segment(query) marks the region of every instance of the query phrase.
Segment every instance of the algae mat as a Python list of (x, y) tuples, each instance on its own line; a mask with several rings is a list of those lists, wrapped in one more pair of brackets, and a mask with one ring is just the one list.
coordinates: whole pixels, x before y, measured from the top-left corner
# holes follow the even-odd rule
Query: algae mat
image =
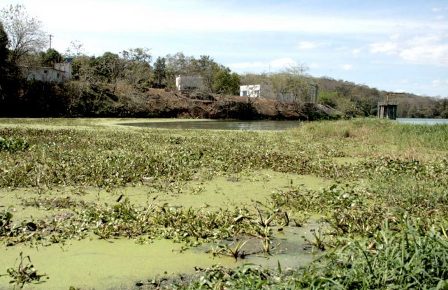
[[(71, 286), (83, 289), (132, 289), (136, 282), (145, 279), (149, 279), (158, 275), (173, 275), (177, 273), (194, 273), (194, 267), (209, 267), (215, 264), (231, 266), (236, 264), (231, 258), (214, 259), (211, 255), (190, 250), (182, 251), (182, 246), (167, 240), (157, 240), (149, 244), (138, 245), (133, 240), (119, 239), (110, 241), (100, 240), (92, 240), (72, 241), (67, 246), (53, 245), (48, 247), (30, 248), (26, 246), (17, 246), (4, 248), (0, 259), (1, 273), (6, 273), (7, 268), (13, 265), (18, 266), (18, 258), (21, 251), (24, 256), (29, 255), (39, 274), (46, 273), (49, 279), (42, 278), (43, 283), (25, 285), (25, 289), (67, 289)], [(1, 276), (0, 281), (0, 289), (9, 289), (9, 276)]]
[(280, 190), (286, 190), (291, 187), (301, 185), (309, 189), (317, 190), (331, 184), (330, 180), (308, 175), (301, 175), (275, 172), (270, 170), (262, 170), (257, 172), (250, 172), (236, 175), (216, 177), (211, 180), (199, 181), (191, 181), (187, 183), (176, 193), (168, 191), (160, 191), (146, 185), (132, 186), (117, 188), (111, 191), (95, 188), (56, 187), (43, 193), (39, 193), (36, 189), (25, 188), (21, 189), (0, 189), (0, 208), (10, 208), (14, 216), (14, 220), (37, 219), (48, 216), (65, 214), (69, 209), (57, 209), (42, 205), (42, 200), (66, 199), (66, 202), (90, 202), (114, 204), (120, 195), (125, 195), (134, 205), (143, 205), (154, 202), (161, 204), (165, 203), (176, 207), (195, 208), (206, 207), (211, 209), (224, 208), (231, 208), (235, 206), (250, 205), (254, 202), (264, 202), (268, 200), (273, 192)]
[[(42, 278), (45, 283), (25, 285), (25, 289), (66, 289), (71, 286), (83, 289), (127, 289), (135, 287), (135, 282), (154, 278), (159, 275), (172, 276), (181, 273), (189, 274), (194, 272), (194, 267), (209, 267), (216, 264), (233, 267), (245, 262), (257, 264), (267, 267), (276, 267), (278, 262), (284, 267), (294, 267), (306, 265), (312, 260), (312, 255), (302, 247), (307, 243), (303, 237), (310, 238), (310, 231), (318, 226), (313, 224), (300, 228), (288, 227), (277, 233), (275, 239), (276, 249), (271, 257), (261, 254), (251, 255), (237, 263), (231, 258), (224, 256), (217, 258), (207, 252), (213, 245), (207, 244), (195, 249), (183, 250), (184, 245), (166, 240), (143, 240), (148, 244), (138, 245), (135, 240), (121, 239), (111, 240), (87, 239), (79, 241), (69, 240), (66, 245), (56, 244), (46, 247), (31, 248), (26, 244), (0, 248), (0, 274), (5, 274), (8, 268), (17, 267), (19, 263), (18, 258), (22, 251), (24, 256), (29, 255), (39, 274), (47, 274), (49, 279)], [(7, 189), (0, 190), (0, 202), (4, 208), (10, 208), (16, 221), (56, 216), (73, 212), (70, 208), (57, 209), (42, 205), (45, 201), (57, 198), (76, 203), (78, 207), (84, 203), (114, 204), (120, 195), (124, 195), (136, 206), (143, 206), (149, 202), (164, 203), (177, 207), (206, 207), (210, 210), (245, 205), (249, 207), (256, 202), (268, 201), (272, 192), (300, 185), (312, 189), (324, 188), (330, 181), (318, 177), (274, 172), (267, 169), (255, 172), (245, 172), (237, 174), (187, 182), (176, 193), (169, 191), (155, 191), (153, 187), (147, 185), (129, 186), (108, 191), (96, 188), (58, 187), (39, 192), (32, 188), (11, 190)], [(10, 276), (1, 276), (0, 281), (0, 289), (8, 289)], [(254, 251), (260, 243), (254, 240), (254, 244), (247, 244), (247, 252)]]

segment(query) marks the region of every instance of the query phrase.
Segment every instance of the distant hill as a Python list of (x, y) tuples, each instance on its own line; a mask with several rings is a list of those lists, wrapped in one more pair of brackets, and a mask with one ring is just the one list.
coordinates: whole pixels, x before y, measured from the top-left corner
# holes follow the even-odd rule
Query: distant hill
[(327, 104), (343, 112), (347, 112), (359, 115), (376, 115), (377, 110), (376, 105), (378, 101), (384, 101), (387, 99), (398, 103), (398, 117), (419, 118), (448, 118), (448, 99), (444, 98), (440, 98), (421, 96), (409, 93), (398, 93), (379, 90), (375, 88), (371, 88), (367, 86), (341, 80), (337, 80), (325, 77), (320, 78), (310, 78), (319, 85), (320, 92), (319, 95), (319, 102)]
[(296, 69), (292, 73), (288, 71), (272, 74), (246, 74), (241, 76), (241, 83), (245, 85), (252, 84), (261, 84), (273, 91), (268, 94), (274, 98), (284, 99), (284, 95), (293, 96), (289, 98), (298, 102), (302, 102), (306, 101), (308, 92), (307, 88), (311, 85), (317, 85), (318, 89), (317, 98), (318, 103), (335, 109), (340, 112), (346, 117), (364, 117), (377, 115), (377, 106), (378, 102), (387, 100), (397, 102), (398, 104), (398, 117), (435, 118), (448, 118), (448, 100), (446, 99), (422, 96), (408, 93), (397, 93), (379, 90), (368, 86), (342, 80), (337, 80), (327, 77), (314, 77), (304, 74)]

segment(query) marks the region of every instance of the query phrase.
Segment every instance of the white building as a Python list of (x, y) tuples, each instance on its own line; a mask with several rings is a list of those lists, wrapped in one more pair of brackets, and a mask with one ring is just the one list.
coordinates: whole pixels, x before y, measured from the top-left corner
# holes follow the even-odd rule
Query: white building
[(245, 96), (257, 98), (261, 96), (261, 85), (243, 85), (245, 86), (240, 86), (240, 96)]
[(26, 74), (27, 80), (31, 81), (32, 80), (40, 81), (45, 82), (51, 82), (62, 83), (72, 78), (72, 67), (70, 63), (57, 63), (52, 67), (42, 67), (26, 68), (24, 69)]
[(203, 78), (199, 76), (179, 76), (177, 77), (176, 78), (176, 86), (177, 90), (182, 91), (186, 90), (203, 89), (204, 85), (203, 82)]
[(248, 85), (240, 86), (240, 96), (243, 96), (255, 98), (273, 99), (286, 103), (293, 103), (298, 101), (308, 103), (316, 103), (318, 94), (318, 86), (315, 84), (309, 84), (300, 95), (289, 92), (281, 92), (274, 90), (273, 86), (267, 83), (259, 85)]

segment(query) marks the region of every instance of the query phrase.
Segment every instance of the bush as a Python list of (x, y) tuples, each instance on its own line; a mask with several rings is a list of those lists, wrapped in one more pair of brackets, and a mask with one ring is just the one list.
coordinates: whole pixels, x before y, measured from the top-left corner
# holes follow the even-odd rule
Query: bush
[(11, 152), (22, 151), (26, 150), (29, 146), (29, 145), (26, 140), (20, 139), (11, 139), (13, 138), (7, 139), (0, 137), (0, 151), (7, 151)]

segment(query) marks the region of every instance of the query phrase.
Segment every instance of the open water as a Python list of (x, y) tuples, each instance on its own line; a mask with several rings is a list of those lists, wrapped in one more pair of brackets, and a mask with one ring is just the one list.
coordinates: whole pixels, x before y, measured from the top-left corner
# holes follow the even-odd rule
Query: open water
[(181, 121), (153, 122), (131, 123), (121, 124), (124, 125), (135, 126), (152, 128), (175, 129), (202, 129), (225, 130), (247, 130), (251, 131), (266, 130), (271, 130), (275, 131), (284, 130), (297, 127), (300, 125), (300, 121), (244, 121), (222, 120), (183, 120)]
[(431, 125), (444, 124), (448, 124), (448, 119), (435, 119), (415, 118), (397, 118), (397, 122), (405, 124), (425, 125)]

